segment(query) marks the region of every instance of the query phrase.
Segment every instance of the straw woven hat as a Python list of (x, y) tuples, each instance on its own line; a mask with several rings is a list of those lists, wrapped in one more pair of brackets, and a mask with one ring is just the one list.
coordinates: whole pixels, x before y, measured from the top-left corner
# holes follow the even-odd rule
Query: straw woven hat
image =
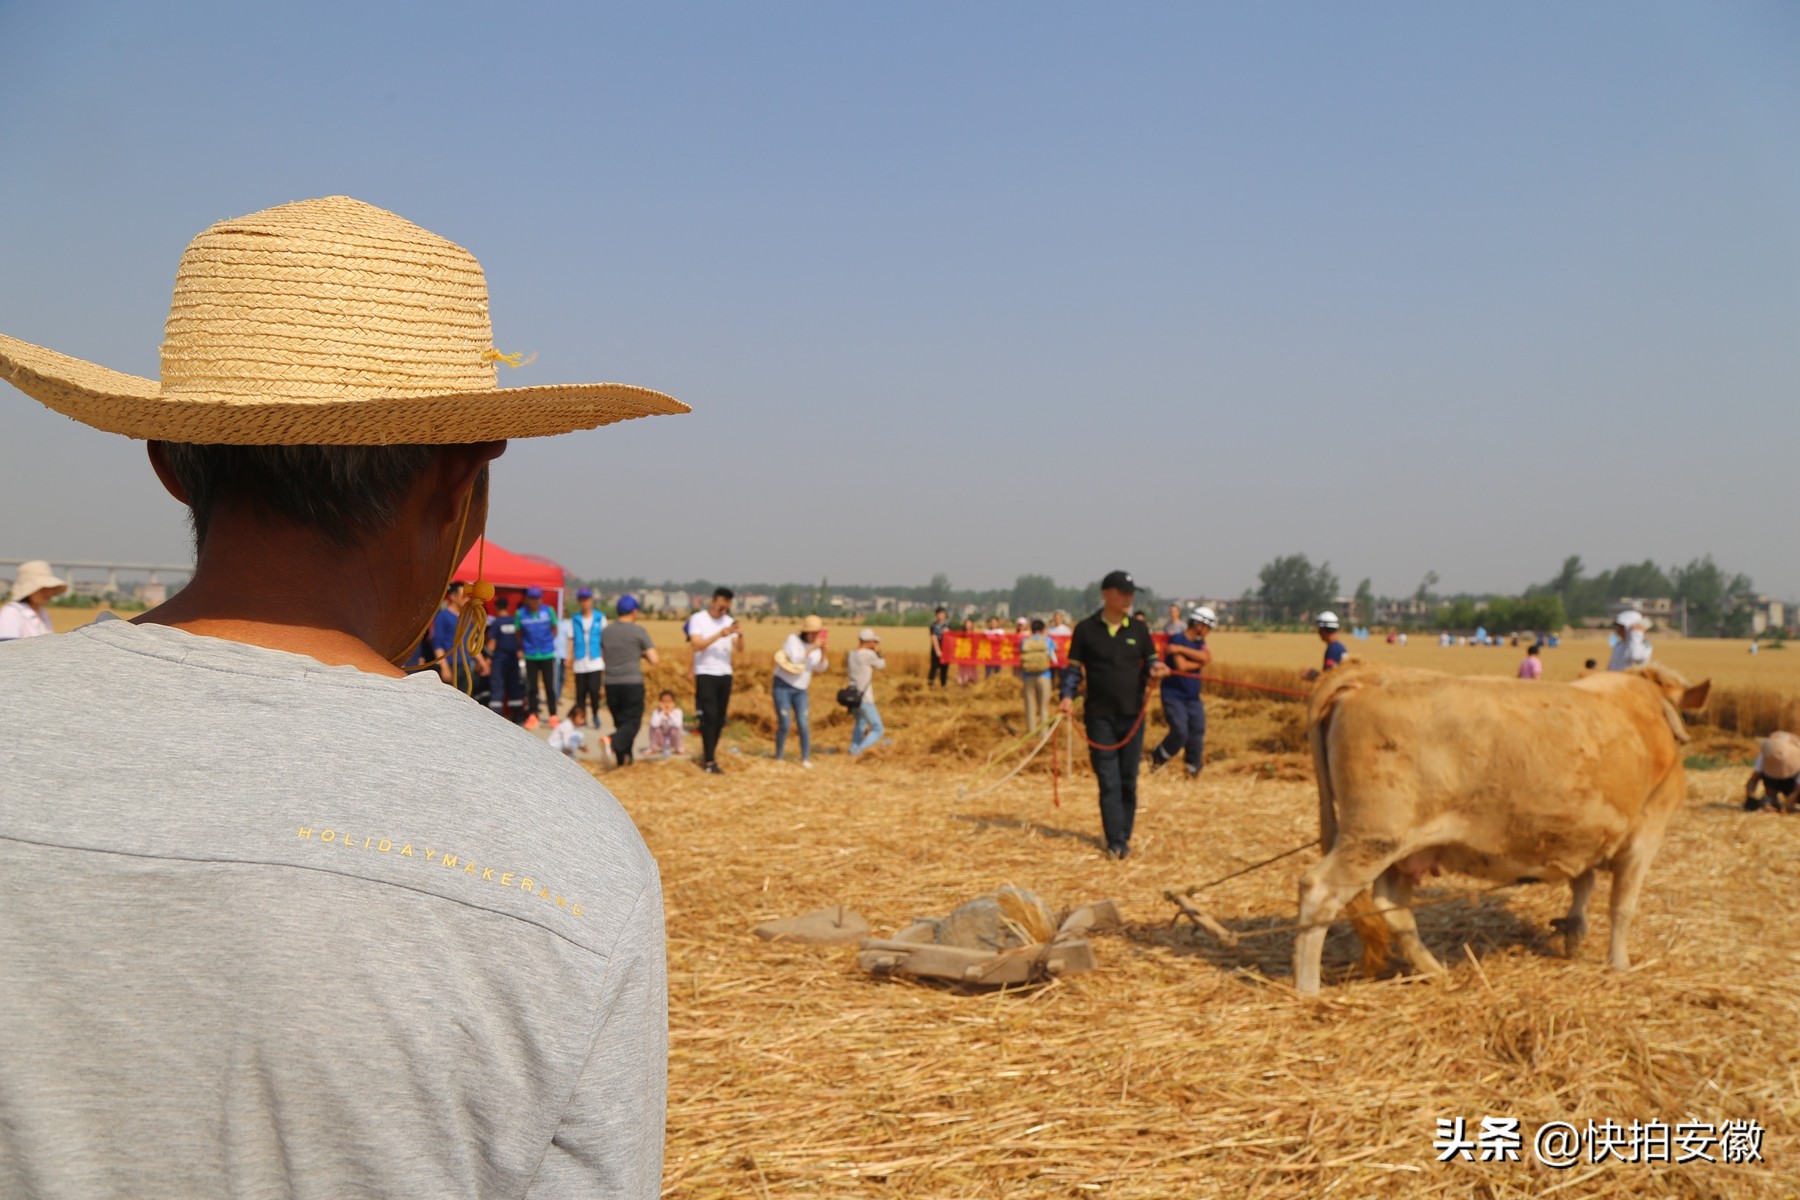
[(23, 561), (19, 566), (17, 577), (13, 583), (9, 597), (9, 601), (21, 601), (41, 589), (50, 588), (56, 595), (67, 590), (68, 584), (53, 573), (48, 563), (42, 560)]
[(190, 243), (179, 265), (162, 351), (160, 381), (132, 376), (0, 335), (0, 376), (47, 406), (90, 426), (136, 438), (212, 444), (308, 444), (343, 445), (461, 443), (558, 434), (642, 416), (689, 412), (682, 402), (648, 389), (613, 383), (498, 388), (492, 338), (484, 273), (470, 252), (391, 213), (342, 196), (291, 203), (211, 226)]

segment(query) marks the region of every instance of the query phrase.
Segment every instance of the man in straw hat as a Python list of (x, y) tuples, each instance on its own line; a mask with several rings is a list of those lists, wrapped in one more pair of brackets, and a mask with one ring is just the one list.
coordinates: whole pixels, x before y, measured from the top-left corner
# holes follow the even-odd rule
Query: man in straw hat
[[(191, 511), (197, 562), (190, 584), (155, 611), (1, 649), (0, 972), (10, 983), (0, 1014), (0, 1193), (655, 1196), (659, 1190), (667, 1061), (664, 949), (658, 869), (622, 808), (582, 769), (426, 672), (408, 677), (398, 669), (430, 621), (451, 572), (485, 526), (490, 465), (512, 437), (551, 435), (686, 408), (666, 395), (617, 384), (497, 388), (484, 276), (471, 254), (391, 213), (342, 197), (291, 204), (213, 226), (191, 242), (179, 266), (158, 381), (129, 376), (0, 336), (0, 376), (47, 406), (100, 429), (146, 440), (155, 475)], [(106, 740), (68, 739), (102, 698), (113, 716)], [(461, 638), (475, 635), (492, 585), (476, 581)]]
[(0, 607), (0, 642), (47, 635), (54, 632), (46, 608), (51, 599), (67, 590), (68, 584), (53, 573), (47, 562), (34, 560), (21, 563), (7, 603)]

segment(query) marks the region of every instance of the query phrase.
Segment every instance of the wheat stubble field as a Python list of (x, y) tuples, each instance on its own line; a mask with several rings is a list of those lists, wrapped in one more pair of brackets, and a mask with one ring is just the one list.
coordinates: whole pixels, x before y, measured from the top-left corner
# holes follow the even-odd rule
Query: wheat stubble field
[[(1423, 894), (1452, 901), (1419, 912), (1422, 934), (1451, 970), (1440, 982), (1355, 976), (1355, 941), (1340, 927), (1327, 944), (1325, 997), (1306, 1002), (1290, 988), (1292, 933), (1267, 931), (1293, 920), (1296, 877), (1317, 855), (1311, 850), (1208, 892), (1208, 909), (1246, 937), (1235, 952), (1171, 922), (1163, 891), (1205, 881), (1317, 835), (1316, 799), (1297, 704), (1237, 693), (1210, 695), (1208, 768), (1197, 782), (1165, 774), (1146, 780), (1131, 860), (1103, 858), (1090, 776), (1053, 780), (1043, 760), (990, 795), (958, 795), (989, 753), (1023, 730), (1014, 682), (1006, 675), (965, 690), (926, 691), (920, 631), (890, 631), (890, 671), (877, 690), (895, 746), (853, 762), (843, 754), (849, 720), (829, 703), (842, 665), (814, 689), (817, 769), (772, 761), (767, 657), (787, 623), (752, 624), (719, 778), (681, 761), (643, 763), (600, 776), (632, 814), (662, 866), (668, 918), (671, 1056), (665, 1196), (676, 1197), (1201, 1197), (1800, 1196), (1800, 819), (1742, 812), (1736, 801), (1754, 741), (1731, 729), (1697, 725), (1695, 751), (1717, 769), (1689, 771), (1689, 794), (1646, 885), (1633, 936), (1633, 971), (1604, 971), (1604, 884), (1584, 958), (1564, 961), (1547, 923), (1566, 908), (1567, 889), (1539, 885), (1469, 899), (1464, 880), (1441, 878)], [(882, 934), (1004, 883), (1034, 890), (1056, 907), (1107, 896), (1121, 902), (1126, 929), (1097, 939), (1097, 972), (1006, 994), (873, 979), (856, 970), (853, 949), (771, 946), (749, 933), (759, 921), (840, 903), (859, 909)], [(1550, 1121), (1758, 1122), (1761, 1163), (1582, 1163), (1562, 1171), (1531, 1161), (1531, 1131)], [(1800, 653), (1668, 640), (1657, 645), (1661, 661), (1785, 699), (1800, 693)], [(1524, 1162), (1437, 1162), (1433, 1142), (1440, 1118), (1518, 1117), (1525, 1134)], [(1317, 641), (1300, 636), (1221, 635), (1218, 675), (1275, 680), (1313, 662)], [(1368, 644), (1368, 657), (1511, 674), (1521, 652)], [(1552, 678), (1569, 678), (1605, 642), (1567, 643), (1548, 658)], [(675, 653), (649, 679), (692, 702)], [(677, 649), (676, 626), (654, 623), (658, 644)], [(831, 637), (834, 659), (855, 640), (842, 628)]]

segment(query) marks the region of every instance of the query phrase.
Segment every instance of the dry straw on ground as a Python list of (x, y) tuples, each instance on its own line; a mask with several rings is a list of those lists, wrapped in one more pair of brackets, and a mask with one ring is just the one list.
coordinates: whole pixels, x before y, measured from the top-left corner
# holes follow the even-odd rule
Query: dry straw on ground
[[(1184, 927), (1171, 930), (1162, 891), (1210, 879), (1317, 834), (1316, 803), (1292, 705), (1240, 698), (1211, 700), (1212, 764), (1197, 783), (1171, 772), (1146, 780), (1133, 857), (1121, 865), (1101, 856), (1091, 778), (1063, 781), (1063, 807), (1052, 806), (1050, 775), (1036, 769), (974, 802), (958, 802), (958, 787), (1019, 722), (1015, 686), (1005, 676), (965, 693), (926, 693), (916, 680), (883, 680), (881, 698), (897, 746), (861, 761), (822, 752), (848, 740), (844, 719), (815, 696), (818, 768), (770, 762), (763, 686), (740, 688), (725, 777), (704, 777), (687, 763), (646, 763), (606, 776), (662, 862), (669, 916), (672, 1049), (666, 1194), (675, 1197), (1319, 1196), (1795, 1196), (1800, 1126), (1800, 938), (1791, 913), (1800, 877), (1800, 820), (1738, 810), (1742, 770), (1697, 772), (1648, 884), (1632, 938), (1636, 969), (1623, 977), (1603, 970), (1604, 888), (1585, 958), (1563, 961), (1547, 924), (1567, 906), (1565, 887), (1530, 887), (1420, 911), (1423, 935), (1452, 968), (1445, 982), (1350, 978), (1355, 942), (1340, 928), (1328, 942), (1326, 998), (1307, 1003), (1290, 990), (1292, 934), (1247, 938), (1235, 953)], [(1029, 992), (994, 995), (871, 978), (854, 969), (852, 948), (786, 948), (752, 938), (757, 921), (840, 903), (859, 908), (882, 934), (1005, 882), (1032, 889), (1055, 905), (1115, 896), (1130, 923), (1124, 935), (1097, 938), (1100, 970)], [(1544, 1120), (1754, 1120), (1766, 1127), (1760, 1166), (1611, 1164), (1558, 1172), (1534, 1163), (1436, 1163), (1432, 1143), (1439, 1117), (1518, 1116), (1528, 1134)], [(1208, 910), (1243, 934), (1292, 921), (1296, 874), (1315, 857), (1312, 851), (1207, 892)]]

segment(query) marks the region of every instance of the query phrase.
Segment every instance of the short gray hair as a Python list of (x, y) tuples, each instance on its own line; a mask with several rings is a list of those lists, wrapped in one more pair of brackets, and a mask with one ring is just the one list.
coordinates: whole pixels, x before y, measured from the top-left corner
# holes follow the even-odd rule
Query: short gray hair
[(440, 447), (428, 445), (360, 446), (245, 446), (160, 442), (168, 468), (186, 495), (197, 550), (204, 542), (213, 513), (218, 506), (243, 507), (321, 535), (349, 550), (393, 525), (401, 501), (435, 459)]

